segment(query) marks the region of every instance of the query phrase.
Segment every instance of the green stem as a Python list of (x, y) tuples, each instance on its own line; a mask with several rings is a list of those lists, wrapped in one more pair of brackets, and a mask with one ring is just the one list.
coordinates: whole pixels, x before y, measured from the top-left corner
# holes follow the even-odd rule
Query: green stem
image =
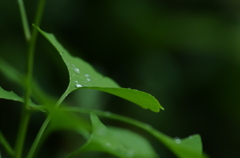
[[(34, 57), (36, 43), (38, 32), (36, 28), (37, 27), (33, 27), (32, 36), (31, 40), (29, 44), (28, 55), (27, 71), (26, 88), (25, 100), (27, 103), (31, 95), (32, 80)], [(40, 0), (38, 7), (38, 9), (36, 15), (35, 21), (35, 25), (39, 26), (41, 21), (44, 8), (46, 0)], [(28, 104), (25, 104), (25, 108), (28, 108)]]
[(59, 107), (63, 101), (68, 95), (69, 94), (68, 87), (66, 90), (62, 95), (56, 104), (56, 107)]
[(23, 0), (18, 0), (20, 11), (21, 16), (22, 20), (23, 27), (26, 40), (29, 41), (30, 41), (31, 37), (30, 30), (28, 24), (28, 22), (25, 9), (24, 5)]
[(42, 125), (35, 139), (33, 144), (32, 145), (30, 150), (27, 156), (27, 158), (32, 158), (36, 152), (38, 146), (43, 135), (45, 130), (51, 119), (51, 118), (52, 117), (48, 116)]
[[(51, 119), (51, 118), (52, 117), (48, 116), (42, 125), (33, 143), (29, 152), (27, 156), (27, 158), (31, 158), (33, 157), (37, 150), (41, 140), (43, 136), (44, 132), (46, 129)], [(68, 94), (67, 89), (60, 98), (56, 104), (56, 107), (59, 107), (62, 102), (67, 96)]]
[(14, 151), (9, 144), (0, 131), (0, 144), (2, 144), (8, 154), (12, 157), (14, 156)]
[[(17, 158), (21, 158), (22, 156), (22, 152), (26, 135), (29, 122), (31, 114), (30, 113), (28, 109), (29, 109), (29, 100), (31, 95), (32, 79), (33, 70), (34, 56), (35, 48), (37, 37), (37, 30), (34, 26), (32, 33), (32, 37), (31, 37), (28, 25), (25, 8), (22, 0), (17, 1), (19, 2), (20, 9), (22, 20), (23, 25), (26, 38), (27, 41), (29, 41), (28, 49), (27, 66), (27, 67), (26, 88), (24, 100), (24, 107), (21, 118), (18, 136), (17, 139), (15, 149), (16, 150), (15, 157)], [(38, 7), (37, 13), (36, 15), (35, 24), (39, 26), (41, 21), (45, 3), (46, 0), (40, 0)]]
[(22, 154), (23, 146), (26, 135), (28, 125), (30, 118), (30, 112), (28, 110), (24, 109), (22, 115), (20, 123), (19, 130), (16, 143), (15, 148), (15, 157), (17, 158), (21, 158)]

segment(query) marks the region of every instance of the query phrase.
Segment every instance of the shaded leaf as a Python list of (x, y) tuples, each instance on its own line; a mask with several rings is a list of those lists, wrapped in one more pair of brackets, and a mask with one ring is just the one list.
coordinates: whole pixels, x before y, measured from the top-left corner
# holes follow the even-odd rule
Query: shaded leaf
[(69, 155), (69, 157), (74, 156), (79, 153), (81, 152), (88, 151), (97, 151), (104, 152), (123, 158), (142, 158), (149, 157), (153, 158), (157, 157), (155, 152), (150, 145), (147, 140), (139, 135), (128, 130), (118, 128), (108, 127), (107, 127), (103, 124), (101, 122), (95, 114), (91, 114), (91, 119), (93, 128), (91, 136), (87, 143), (81, 148), (78, 150)]
[(67, 110), (74, 112), (86, 113), (90, 113), (93, 112), (98, 115), (101, 116), (120, 121), (125, 122), (138, 127), (146, 131), (152, 135), (165, 145), (168, 148), (177, 156), (180, 158), (203, 158), (207, 157), (203, 155), (201, 137), (198, 135), (194, 135), (184, 139), (175, 138), (175, 139), (168, 136), (158, 131), (149, 125), (139, 121), (123, 116), (111, 113), (112, 112), (105, 112), (97, 110), (82, 108), (68, 108)]
[(69, 130), (74, 131), (81, 134), (86, 137), (88, 137), (90, 129), (91, 129), (90, 123), (88, 122), (84, 119), (78, 116), (77, 116), (70, 112), (65, 110), (64, 108), (60, 108), (51, 106), (45, 106), (46, 111), (48, 112), (51, 119), (47, 129), (47, 132), (48, 134), (55, 131), (62, 130)]
[(87, 88), (94, 89), (112, 94), (137, 104), (144, 108), (147, 108), (155, 112), (157, 112), (161, 109), (163, 109), (161, 105), (159, 103), (154, 97), (147, 93), (136, 90), (128, 89), (124, 88), (120, 88), (118, 84), (111, 79), (103, 76), (94, 70), (94, 69), (91, 65), (79, 58), (71, 56), (68, 52), (57, 40), (53, 34), (47, 33), (43, 31), (39, 28), (37, 28), (42, 35), (48, 40), (49, 40), (51, 44), (55, 47), (60, 54), (66, 65), (70, 76), (70, 82), (68, 87), (65, 93), (65, 97), (71, 92), (80, 88)]
[[(9, 80), (19, 85), (23, 88), (27, 88), (25, 86), (25, 79), (24, 75), (6, 62), (2, 59), (0, 57), (0, 70), (3, 75)], [(32, 94), (35, 100), (36, 100), (42, 103), (40, 104), (55, 104), (55, 99), (51, 97), (44, 92), (43, 91), (39, 85), (33, 80), (32, 83)], [(31, 99), (29, 105), (35, 108), (42, 111), (40, 106), (37, 106), (31, 102)], [(18, 96), (16, 97), (15, 95), (15, 101), (18, 101), (23, 102), (23, 98), (22, 98)], [(12, 100), (14, 99), (9, 99)], [(51, 99), (51, 103), (50, 102)]]
[(24, 76), (20, 73), (14, 68), (6, 62), (1, 58), (0, 59), (0, 70), (4, 76), (8, 77), (7, 78), (15, 83), (20, 84), (18, 85), (23, 86), (24, 80)]
[[(6, 139), (1, 132), (0, 130), (0, 145), (4, 146), (3, 147), (11, 157), (14, 157), (14, 151)], [(0, 152), (0, 156), (1, 158), (1, 154)]]

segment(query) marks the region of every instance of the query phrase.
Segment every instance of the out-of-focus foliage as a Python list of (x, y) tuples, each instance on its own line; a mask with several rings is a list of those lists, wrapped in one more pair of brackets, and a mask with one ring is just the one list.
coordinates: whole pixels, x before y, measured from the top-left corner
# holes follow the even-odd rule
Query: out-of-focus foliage
[[(83, 106), (110, 110), (120, 114), (130, 116), (149, 123), (159, 130), (173, 137), (185, 137), (194, 133), (199, 133), (202, 137), (204, 149), (209, 156), (221, 158), (239, 156), (238, 146), (240, 129), (239, 101), (240, 87), (238, 83), (240, 79), (240, 45), (239, 2), (234, 0), (222, 1), (212, 0), (208, 1), (144, 0), (139, 1), (131, 0), (106, 0), (100, 1), (78, 0), (52, 0), (47, 3), (42, 25), (43, 30), (54, 33), (62, 43), (66, 44), (67, 49), (88, 61), (104, 74), (118, 81), (122, 87), (136, 88), (153, 94), (161, 103), (165, 107), (165, 111), (157, 114), (143, 110), (136, 106), (132, 106), (127, 102), (110, 96), (102, 97), (106, 94), (83, 90), (79, 93), (84, 97), (80, 98), (75, 93), (68, 98), (68, 102), (72, 104), (88, 103)], [(26, 51), (19, 10), (16, 1), (3, 0), (0, 4), (0, 55), (20, 70), (24, 70)], [(56, 62), (61, 58), (55, 53), (48, 53), (56, 51), (39, 36), (39, 43), (37, 47), (35, 69), (34, 76), (45, 91), (58, 97), (66, 89), (68, 78), (67, 71), (63, 64)], [(15, 126), (19, 117), (14, 104), (7, 107), (3, 105), (10, 102), (0, 100), (0, 128), (11, 132), (2, 131), (9, 137), (14, 136)], [(0, 73), (0, 81), (4, 89), (13, 90), (21, 97), (23, 92), (14, 84), (9, 84)], [(52, 142), (56, 146), (48, 153), (57, 156), (52, 150), (65, 146), (67, 138), (53, 135)], [(30, 22), (34, 18), (36, 6), (36, 1), (25, 1)], [(171, 157), (171, 153), (155, 143), (156, 151), (165, 157)], [(42, 122), (42, 117), (35, 115), (32, 126), (37, 128)], [(96, 99), (87, 99), (88, 93), (94, 94)], [(29, 137), (35, 137), (36, 130), (30, 132)], [(46, 144), (46, 151), (50, 148)], [(8, 124), (4, 123), (7, 118)], [(46, 54), (50, 57), (45, 58)]]

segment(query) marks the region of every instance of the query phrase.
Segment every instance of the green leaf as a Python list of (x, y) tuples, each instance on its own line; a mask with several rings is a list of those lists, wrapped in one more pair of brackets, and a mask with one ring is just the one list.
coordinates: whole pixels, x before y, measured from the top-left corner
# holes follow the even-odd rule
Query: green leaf
[(4, 90), (0, 85), (0, 98), (3, 99), (15, 101), (22, 102), (24, 101), (23, 98), (22, 98), (13, 92), (12, 91), (8, 91)]
[(109, 130), (113, 136), (115, 138), (119, 141), (124, 145), (124, 147), (129, 149), (128, 153), (127, 153), (129, 157), (137, 157), (135, 158), (144, 157), (149, 157), (153, 158), (158, 157), (156, 153), (149, 142), (143, 137), (139, 135), (128, 130), (123, 129), (119, 128), (108, 127)]
[(152, 130), (153, 135), (154, 135), (174, 153), (180, 158), (201, 158), (203, 157), (202, 153), (202, 145), (200, 136), (198, 135), (189, 136), (189, 137), (182, 139), (176, 138), (174, 139), (167, 136), (155, 130)]
[(57, 49), (67, 67), (70, 77), (70, 82), (68, 87), (65, 93), (65, 97), (70, 93), (75, 90), (82, 88), (94, 89), (112, 94), (132, 102), (142, 107), (143, 108), (147, 108), (155, 112), (159, 111), (164, 108), (159, 104), (159, 103), (154, 97), (147, 93), (136, 90), (124, 88), (120, 88), (118, 84), (111, 79), (103, 76), (94, 70), (94, 69), (91, 65), (79, 58), (71, 56), (68, 52), (57, 40), (53, 34), (47, 33), (43, 31), (39, 28), (37, 27), (38, 31)]
[(149, 157), (153, 158), (157, 157), (157, 155), (150, 145), (147, 140), (139, 135), (128, 130), (118, 128), (108, 127), (107, 127), (103, 124), (101, 122), (95, 114), (91, 114), (91, 119), (93, 128), (91, 137), (88, 141), (83, 147), (69, 155), (69, 157), (74, 156), (80, 152), (89, 151), (97, 151), (104, 152), (123, 158), (130, 158)]
[[(13, 92), (12, 91), (8, 91), (4, 90), (0, 85), (0, 99), (4, 99), (9, 100), (21, 102), (23, 103), (24, 101), (24, 99)], [(32, 107), (41, 110), (38, 108), (40, 107), (31, 102), (31, 99), (29, 102), (29, 106), (30, 106)]]
[(70, 107), (66, 110), (74, 112), (86, 113), (90, 113), (93, 112), (99, 116), (101, 116), (120, 121), (125, 122), (138, 127), (148, 132), (156, 138), (166, 146), (176, 155), (180, 158), (204, 158), (207, 157), (203, 155), (201, 139), (199, 135), (194, 135), (184, 139), (172, 138), (158, 131), (149, 125), (139, 121), (132, 119), (131, 118), (115, 114), (108, 112), (104, 112), (97, 110), (81, 108), (74, 108)]
[(90, 89), (94, 89), (109, 93), (125, 99), (136, 104), (141, 106), (141, 107), (145, 109), (149, 109), (155, 112), (159, 112), (161, 108), (163, 110), (164, 108), (159, 104), (158, 100), (151, 95), (147, 93), (140, 91), (132, 89), (122, 88), (103, 88), (95, 87)]

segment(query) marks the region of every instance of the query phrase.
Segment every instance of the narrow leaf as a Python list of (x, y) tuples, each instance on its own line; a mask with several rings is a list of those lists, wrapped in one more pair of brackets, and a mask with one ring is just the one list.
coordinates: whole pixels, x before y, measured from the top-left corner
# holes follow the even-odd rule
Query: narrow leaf
[(16, 101), (21, 102), (23, 102), (23, 98), (22, 98), (13, 92), (12, 91), (8, 91), (4, 90), (0, 85), (0, 98), (3, 99)]
[[(12, 91), (8, 91), (4, 90), (0, 85), (0, 99), (4, 99), (9, 100), (21, 102), (23, 103), (24, 101), (24, 99), (13, 92)], [(41, 108), (33, 103), (32, 103), (31, 99), (29, 102), (29, 106), (33, 107), (33, 108), (41, 110)]]
[(91, 65), (79, 58), (71, 56), (68, 52), (57, 40), (53, 34), (47, 33), (43, 31), (39, 28), (37, 27), (38, 31), (57, 49), (67, 67), (70, 77), (70, 82), (68, 87), (65, 93), (66, 96), (73, 91), (82, 88), (87, 88), (94, 89), (112, 94), (122, 98), (130, 101), (142, 107), (143, 108), (147, 108), (157, 113), (160, 109), (164, 109), (163, 108), (155, 98), (149, 94), (136, 90), (129, 89), (125, 88), (120, 88), (118, 84), (111, 79), (103, 76), (94, 70), (94, 69)]
[(4, 76), (8, 77), (7, 78), (15, 83), (20, 84), (18, 85), (23, 86), (24, 80), (24, 76), (20, 73), (13, 67), (6, 62), (1, 58), (0, 59), (0, 70)]
[[(2, 145), (10, 156), (13, 157), (14, 155), (14, 151), (3, 135), (0, 131), (0, 145)], [(0, 157), (1, 158), (1, 154)]]

